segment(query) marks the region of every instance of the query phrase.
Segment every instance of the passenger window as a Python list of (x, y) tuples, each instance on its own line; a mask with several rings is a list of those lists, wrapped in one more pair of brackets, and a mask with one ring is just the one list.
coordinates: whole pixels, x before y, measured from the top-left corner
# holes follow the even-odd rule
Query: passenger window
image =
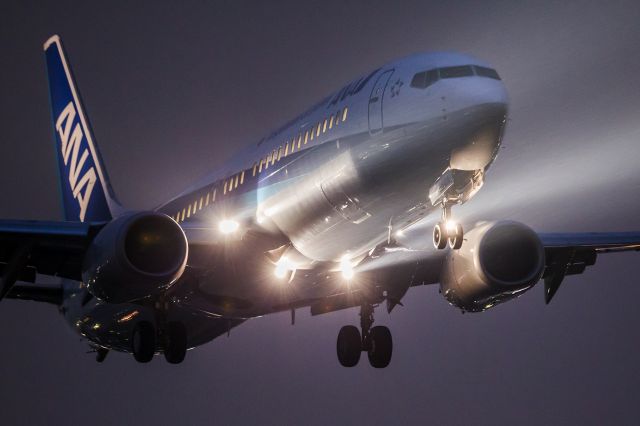
[(225, 179), (224, 184), (223, 194), (226, 194), (227, 192), (227, 182)]
[(330, 117), (329, 122), (329, 129), (332, 129), (333, 125), (334, 118), (333, 113)]
[(309, 135), (309, 131), (307, 129), (306, 133), (305, 131), (304, 144), (307, 144)]
[(321, 129), (321, 123), (320, 121), (317, 125), (316, 136), (319, 136)]
[(216, 198), (217, 189), (215, 188), (214, 187), (212, 198), (212, 202), (215, 202)]
[(342, 121), (345, 122), (347, 118), (348, 111), (348, 107), (345, 107), (342, 114)]
[(185, 219), (185, 217), (186, 209), (183, 209), (181, 215), (181, 221), (184, 221)]
[(210, 193), (208, 192), (206, 197), (205, 206), (208, 206), (210, 202)]
[(478, 66), (474, 66), (475, 71), (478, 76), (486, 77), (498, 80), (501, 80), (498, 74), (495, 70), (489, 68)]
[(446, 79), (447, 78), (456, 78), (470, 76), (474, 75), (471, 66), (465, 65), (467, 66), (444, 67), (439, 69), (440, 78)]
[(235, 178), (234, 189), (238, 187), (239, 183), (239, 175), (236, 175)]
[(298, 145), (300, 148), (302, 141), (302, 136), (301, 132), (298, 136)]
[(198, 200), (194, 201), (193, 208), (193, 213), (195, 214), (197, 210), (197, 201)]
[(325, 119), (323, 124), (323, 128), (322, 132), (325, 133), (327, 129), (328, 120), (326, 119)]
[(253, 168), (252, 176), (254, 176), (255, 177), (257, 169), (257, 163), (254, 163)]
[(201, 197), (199, 203), (199, 209), (200, 211), (203, 207), (204, 197)]
[(312, 127), (310, 133), (310, 140), (313, 141), (315, 132), (315, 127)]
[(187, 214), (187, 218), (189, 218), (191, 215), (191, 205), (188, 206)]
[(240, 184), (242, 185), (244, 181), (245, 171), (242, 171), (240, 177)]

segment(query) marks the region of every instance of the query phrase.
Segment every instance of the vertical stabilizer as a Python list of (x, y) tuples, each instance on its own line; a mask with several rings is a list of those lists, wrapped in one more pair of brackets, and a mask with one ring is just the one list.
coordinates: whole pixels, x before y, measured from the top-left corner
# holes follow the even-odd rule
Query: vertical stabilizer
[(91, 128), (59, 36), (53, 35), (44, 45), (49, 86), (52, 117), (53, 123), (61, 193), (64, 216), (67, 221), (93, 222), (108, 221), (118, 214), (121, 208), (114, 195)]

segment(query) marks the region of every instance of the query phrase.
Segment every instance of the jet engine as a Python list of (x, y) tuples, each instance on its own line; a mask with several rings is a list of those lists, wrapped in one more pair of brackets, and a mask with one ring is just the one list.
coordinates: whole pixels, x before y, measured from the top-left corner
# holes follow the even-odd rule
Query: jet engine
[(83, 261), (82, 278), (90, 293), (102, 300), (112, 303), (122, 303), (154, 295), (168, 288), (179, 279), (185, 268), (188, 255), (188, 246), (185, 234), (179, 225), (166, 215), (153, 212), (140, 212), (120, 216), (101, 229), (89, 246)]
[(483, 311), (497, 304), (518, 296), (536, 284), (543, 274), (545, 263), (544, 248), (537, 234), (524, 224), (509, 221), (483, 223), (465, 234), (465, 241), (460, 250), (450, 250), (444, 264), (440, 281), (441, 292), (450, 303), (466, 311), (475, 312)]

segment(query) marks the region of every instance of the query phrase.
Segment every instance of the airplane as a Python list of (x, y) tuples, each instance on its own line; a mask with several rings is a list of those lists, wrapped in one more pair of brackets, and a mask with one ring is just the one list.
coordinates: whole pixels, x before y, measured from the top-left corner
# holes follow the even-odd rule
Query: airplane
[[(539, 234), (525, 224), (508, 220), (475, 223), (465, 232), (452, 213), (453, 207), (470, 201), (482, 187), (502, 144), (508, 111), (508, 95), (498, 72), (488, 64), (469, 55), (450, 52), (416, 54), (384, 65), (351, 81), (298, 116), (240, 152), (220, 168), (158, 207), (132, 212), (117, 201), (59, 35), (53, 35), (44, 45), (64, 221), (0, 220), (0, 297), (54, 303), (71, 327), (86, 339), (101, 363), (110, 351), (130, 352), (136, 361), (145, 364), (161, 353), (170, 364), (182, 363), (188, 350), (203, 345), (250, 319), (278, 312), (290, 312), (293, 324), (296, 310), (309, 309), (312, 316), (360, 307), (360, 327), (345, 325), (338, 333), (336, 352), (340, 365), (354, 368), (365, 351), (372, 368), (387, 368), (393, 353), (392, 335), (386, 326), (374, 326), (374, 309), (384, 305), (390, 314), (400, 304), (411, 287), (437, 284), (447, 302), (464, 312), (481, 312), (522, 295), (543, 280), (546, 304), (552, 300), (566, 275), (581, 274), (603, 253), (640, 250), (640, 232)], [(420, 249), (403, 246), (398, 235), (411, 234), (427, 243)], [(437, 217), (432, 233), (424, 232), (417, 224)], [(40, 276), (58, 277), (59, 284), (41, 283)]]

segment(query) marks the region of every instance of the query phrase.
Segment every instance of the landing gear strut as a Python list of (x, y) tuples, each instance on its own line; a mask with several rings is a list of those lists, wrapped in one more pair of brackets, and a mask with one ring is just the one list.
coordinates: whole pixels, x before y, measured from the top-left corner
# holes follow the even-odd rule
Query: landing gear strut
[(337, 353), (340, 364), (345, 367), (351, 367), (356, 366), (360, 358), (361, 352), (366, 351), (371, 365), (375, 368), (384, 368), (388, 366), (390, 362), (392, 354), (392, 337), (390, 331), (386, 326), (379, 326), (371, 327), (374, 321), (373, 313), (374, 311), (374, 306), (368, 303), (362, 305), (360, 313), (361, 333), (355, 326), (349, 325), (342, 327), (338, 336), (337, 343)]
[(461, 248), (464, 235), (463, 229), (461, 224), (453, 222), (451, 219), (451, 205), (443, 201), (442, 219), (434, 226), (433, 233), (433, 244), (439, 251), (447, 247), (447, 241), (450, 248), (456, 250)]

